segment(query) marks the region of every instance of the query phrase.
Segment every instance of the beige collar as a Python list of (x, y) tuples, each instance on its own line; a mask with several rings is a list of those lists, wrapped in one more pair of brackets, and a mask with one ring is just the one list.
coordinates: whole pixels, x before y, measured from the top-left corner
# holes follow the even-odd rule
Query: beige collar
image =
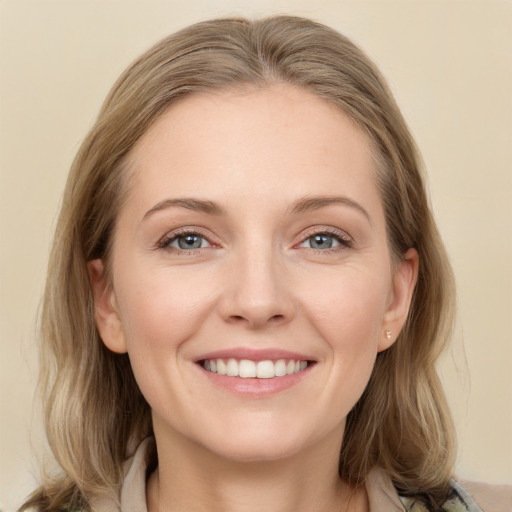
[(388, 474), (378, 467), (374, 467), (368, 475), (366, 483), (366, 488), (369, 500), (369, 504), (370, 512), (404, 512), (405, 509), (399, 498), (398, 494)]

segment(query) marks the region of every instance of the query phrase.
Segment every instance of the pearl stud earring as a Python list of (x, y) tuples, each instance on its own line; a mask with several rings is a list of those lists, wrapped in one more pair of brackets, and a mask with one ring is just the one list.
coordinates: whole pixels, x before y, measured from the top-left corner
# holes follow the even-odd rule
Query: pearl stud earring
[(387, 340), (391, 340), (391, 338), (392, 332), (388, 330), (386, 330), (385, 333)]

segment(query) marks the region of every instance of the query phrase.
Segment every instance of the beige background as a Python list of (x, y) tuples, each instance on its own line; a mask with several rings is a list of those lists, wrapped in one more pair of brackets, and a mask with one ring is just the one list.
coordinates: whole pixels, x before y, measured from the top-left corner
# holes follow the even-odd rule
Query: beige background
[(42, 287), (52, 229), (69, 164), (112, 82), (131, 60), (159, 38), (187, 24), (213, 16), (240, 14), (255, 16), (284, 12), (309, 16), (336, 27), (359, 43), (376, 61), (388, 79), (418, 141), (428, 167), (433, 204), (456, 271), (459, 288), (460, 316), (454, 347), (441, 366), (460, 435), (459, 472), (473, 478), (512, 483), (512, 225), (511, 112), (512, 3), (508, 1), (336, 1), (318, 0), (290, 1), (251, 0), (125, 1), (0, 1), (0, 393), (1, 397), (0, 466), (0, 501), (11, 510), (33, 486), (36, 467), (31, 448), (41, 449), (40, 422), (32, 404), (36, 371), (35, 318)]

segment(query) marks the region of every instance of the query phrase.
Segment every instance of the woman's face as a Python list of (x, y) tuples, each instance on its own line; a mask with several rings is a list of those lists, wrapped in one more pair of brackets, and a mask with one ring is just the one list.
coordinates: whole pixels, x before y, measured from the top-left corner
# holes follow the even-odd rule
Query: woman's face
[[(117, 352), (128, 352), (137, 382), (152, 409), (157, 442), (188, 442), (221, 456), (239, 460), (268, 460), (292, 455), (330, 439), (340, 444), (346, 416), (361, 395), (369, 379), (378, 350), (386, 349), (395, 339), (405, 318), (415, 278), (416, 255), (410, 252), (398, 269), (391, 267), (383, 208), (375, 180), (376, 170), (369, 141), (348, 117), (311, 93), (290, 86), (278, 85), (257, 91), (193, 95), (170, 107), (138, 142), (131, 155), (128, 194), (117, 219), (112, 256), (112, 288), (108, 287), (100, 260), (90, 263), (98, 326), (106, 346)], [(386, 338), (386, 330), (392, 331), (391, 341)]]

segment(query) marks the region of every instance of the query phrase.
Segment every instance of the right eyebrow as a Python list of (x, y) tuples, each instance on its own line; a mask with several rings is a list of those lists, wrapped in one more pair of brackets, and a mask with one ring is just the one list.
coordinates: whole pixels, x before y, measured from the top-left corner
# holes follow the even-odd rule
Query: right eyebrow
[(142, 220), (144, 221), (152, 215), (157, 212), (168, 208), (175, 207), (183, 208), (206, 213), (213, 215), (225, 215), (225, 209), (217, 203), (207, 200), (192, 198), (170, 198), (159, 202), (146, 212)]
[(367, 210), (362, 205), (347, 197), (333, 196), (329, 196), (325, 197), (321, 196), (306, 196), (295, 202), (292, 208), (292, 213), (302, 213), (309, 210), (315, 210), (323, 208), (332, 204), (342, 204), (353, 208), (363, 214), (371, 225), (373, 223)]

